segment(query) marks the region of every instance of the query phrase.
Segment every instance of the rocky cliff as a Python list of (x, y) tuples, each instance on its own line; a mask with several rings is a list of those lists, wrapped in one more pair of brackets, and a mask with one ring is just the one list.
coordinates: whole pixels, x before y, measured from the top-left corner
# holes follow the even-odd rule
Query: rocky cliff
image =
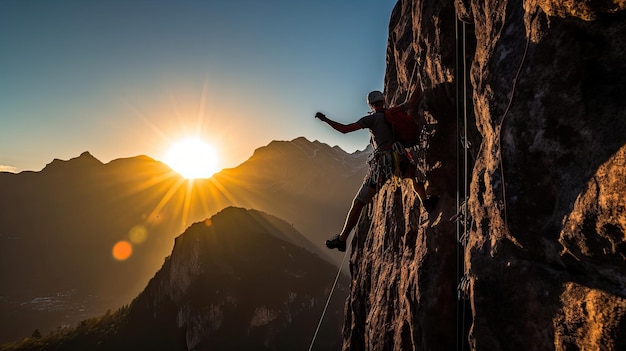
[[(125, 349), (151, 349), (151, 345), (173, 344), (171, 349), (194, 350), (294, 350), (307, 348), (329, 292), (328, 284), (336, 273), (335, 267), (304, 249), (282, 240), (286, 237), (300, 234), (278, 219), (256, 211), (230, 207), (206, 221), (194, 224), (182, 235), (177, 238), (173, 252), (142, 293), (131, 305), (127, 324), (138, 331), (138, 335), (125, 337), (123, 332), (115, 336), (124, 343), (136, 342), (136, 346)], [(335, 299), (329, 308), (330, 312), (325, 328), (321, 329), (319, 348), (328, 350), (337, 348), (339, 340), (340, 301)], [(155, 330), (167, 330), (170, 337), (153, 336)], [(338, 287), (340, 296), (348, 284), (342, 277)]]
[(364, 213), (352, 242), (351, 270), (353, 275), (344, 328), (344, 350), (625, 350), (626, 346), (626, 104), (623, 93), (626, 86), (626, 4), (622, 1), (589, 2), (473, 0), (428, 2), (400, 0), (391, 15), (385, 86), (389, 104), (407, 102), (418, 123), (435, 131), (420, 162), (427, 169), (428, 191), (442, 196), (436, 211), (428, 215), (421, 210), (407, 182), (398, 187), (387, 183)]

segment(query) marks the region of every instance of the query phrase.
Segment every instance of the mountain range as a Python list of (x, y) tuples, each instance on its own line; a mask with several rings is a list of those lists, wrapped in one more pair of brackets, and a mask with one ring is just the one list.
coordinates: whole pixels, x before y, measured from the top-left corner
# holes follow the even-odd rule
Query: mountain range
[[(104, 164), (87, 152), (67, 161), (55, 159), (40, 172), (0, 173), (0, 243), (0, 279), (4, 282), (0, 288), (1, 342), (28, 336), (37, 328), (43, 331), (73, 324), (126, 304), (138, 295), (171, 252), (175, 238), (193, 223), (203, 221), (226, 207), (235, 206), (260, 210), (286, 220), (293, 227), (283, 239), (308, 250), (331, 262), (338, 263), (340, 255), (329, 256), (323, 246), (324, 240), (340, 228), (355, 191), (366, 170), (366, 160), (369, 150), (349, 154), (339, 148), (300, 138), (290, 141), (275, 141), (256, 150), (252, 156), (238, 167), (223, 170), (209, 179), (185, 180), (162, 163), (145, 156), (114, 160)], [(122, 261), (113, 258), (112, 250), (118, 241), (126, 241), (132, 244), (132, 256)]]
[[(140, 294), (128, 305), (112, 313), (82, 321), (77, 327), (44, 335), (37, 334), (17, 344), (7, 344), (0, 348), (4, 350), (225, 350), (291, 350), (304, 349), (310, 345), (337, 268), (307, 250), (291, 243), (288, 238), (299, 235), (292, 227), (282, 220), (258, 211), (229, 207), (205, 221), (193, 224), (176, 239), (172, 253)], [(343, 321), (343, 298), (331, 299), (323, 326), (315, 339), (316, 349), (323, 350), (337, 349), (341, 343), (341, 325)], [(337, 294), (345, 296), (349, 285), (348, 279), (344, 275), (337, 285)]]

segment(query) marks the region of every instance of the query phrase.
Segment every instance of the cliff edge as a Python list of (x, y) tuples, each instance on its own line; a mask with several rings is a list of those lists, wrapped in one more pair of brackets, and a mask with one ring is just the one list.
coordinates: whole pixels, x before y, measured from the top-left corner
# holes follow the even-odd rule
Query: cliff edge
[(343, 350), (536, 350), (626, 350), (626, 168), (626, 99), (622, 98), (626, 83), (626, 6), (625, 2), (485, 1), (468, 0), (431, 2), (400, 0), (392, 13), (387, 54), (386, 93), (389, 104), (407, 103), (418, 123), (434, 131), (426, 152), (417, 154), (428, 178), (427, 192), (440, 194), (441, 200), (433, 214), (422, 213), (408, 183), (385, 185), (364, 212), (352, 242), (351, 268), (353, 285), (346, 306)]

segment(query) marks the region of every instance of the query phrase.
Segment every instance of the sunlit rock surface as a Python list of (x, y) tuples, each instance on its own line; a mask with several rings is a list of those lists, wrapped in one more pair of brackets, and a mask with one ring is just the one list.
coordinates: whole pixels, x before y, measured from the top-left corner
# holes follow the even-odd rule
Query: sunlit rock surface
[[(460, 346), (470, 350), (626, 350), (626, 100), (623, 93), (626, 87), (626, 5), (622, 2), (529, 2), (468, 0), (452, 2), (399, 1), (391, 17), (387, 62), (386, 89), (388, 102), (395, 104), (407, 101), (419, 125), (429, 124), (437, 130), (424, 157), (429, 183), (426, 191), (442, 196), (438, 208), (428, 216), (422, 212), (407, 183), (396, 189), (389, 182), (369, 206), (352, 242), (356, 249), (351, 257), (352, 283), (344, 329), (344, 350), (450, 350)], [(460, 201), (469, 196), (466, 246), (456, 244), (465, 229), (448, 220), (456, 214), (457, 190)], [(465, 275), (467, 299), (457, 300), (457, 287)], [(461, 136), (468, 142), (466, 169)], [(423, 99), (406, 93), (420, 87)], [(463, 84), (464, 66), (467, 73), (465, 91)], [(455, 9), (462, 22), (455, 23)], [(464, 176), (467, 168), (467, 195)], [(467, 118), (466, 133), (462, 127)]]

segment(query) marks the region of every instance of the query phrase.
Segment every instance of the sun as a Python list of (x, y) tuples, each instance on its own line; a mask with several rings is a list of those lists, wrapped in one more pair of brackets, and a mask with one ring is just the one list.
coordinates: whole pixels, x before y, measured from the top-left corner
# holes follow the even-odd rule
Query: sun
[(188, 138), (172, 144), (164, 158), (164, 162), (175, 171), (187, 179), (204, 178), (209, 178), (218, 171), (218, 156), (215, 148), (198, 138)]

